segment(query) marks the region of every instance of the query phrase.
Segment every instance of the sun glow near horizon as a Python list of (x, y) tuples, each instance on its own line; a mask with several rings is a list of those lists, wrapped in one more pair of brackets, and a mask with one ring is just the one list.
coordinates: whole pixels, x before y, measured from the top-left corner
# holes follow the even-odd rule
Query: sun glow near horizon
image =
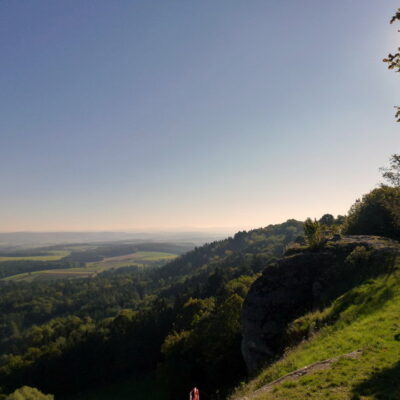
[(393, 74), (389, 74), (381, 61), (394, 32), (388, 21), (396, 3), (337, 2), (329, 4), (311, 0), (308, 8), (293, 0), (287, 3), (222, 1), (183, 5), (179, 2), (149, 4), (96, 2), (96, 8), (83, 3), (73, 7), (68, 1), (53, 2), (46, 0), (38, 4), (1, 2), (0, 46), (4, 61), (0, 66), (1, 147), (1, 176), (4, 189), (0, 201), (0, 231), (141, 230), (231, 228), (263, 226), (293, 218), (318, 217), (325, 213), (345, 214), (353, 202), (379, 182), (379, 167), (386, 164), (389, 156), (400, 147), (398, 128), (393, 118), (393, 107), (398, 97)]

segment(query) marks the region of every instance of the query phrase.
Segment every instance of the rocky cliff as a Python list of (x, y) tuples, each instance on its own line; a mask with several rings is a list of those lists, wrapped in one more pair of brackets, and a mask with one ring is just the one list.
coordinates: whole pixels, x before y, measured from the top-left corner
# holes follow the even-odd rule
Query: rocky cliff
[(308, 312), (323, 308), (330, 304), (333, 300), (364, 280), (371, 278), (387, 271), (392, 264), (390, 260), (400, 253), (398, 242), (375, 236), (351, 236), (347, 237), (337, 237), (327, 241), (320, 249), (311, 251), (305, 248), (292, 249), (287, 252), (284, 258), (273, 264), (267, 266), (262, 275), (252, 286), (244, 304), (242, 323), (242, 353), (249, 372), (254, 373), (260, 366), (277, 358), (294, 339), (287, 336), (287, 327), (293, 321)]

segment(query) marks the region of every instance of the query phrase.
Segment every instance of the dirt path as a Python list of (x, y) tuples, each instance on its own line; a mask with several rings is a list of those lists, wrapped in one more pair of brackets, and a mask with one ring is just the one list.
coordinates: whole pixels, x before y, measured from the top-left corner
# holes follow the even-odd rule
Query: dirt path
[(335, 362), (343, 358), (358, 358), (362, 354), (362, 350), (356, 350), (356, 351), (336, 357), (318, 362), (302, 368), (292, 372), (269, 383), (263, 386), (247, 396), (234, 399), (235, 400), (250, 400), (263, 393), (267, 393), (271, 391), (276, 385), (284, 382), (291, 381), (295, 380), (301, 377), (314, 372), (324, 370), (328, 368)]

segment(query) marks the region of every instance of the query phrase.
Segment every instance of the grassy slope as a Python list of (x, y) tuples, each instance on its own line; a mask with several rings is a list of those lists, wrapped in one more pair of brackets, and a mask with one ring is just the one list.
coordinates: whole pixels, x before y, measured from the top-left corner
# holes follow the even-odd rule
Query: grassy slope
[(315, 372), (291, 382), (286, 382), (276, 385), (271, 392), (262, 394), (254, 398), (266, 400), (276, 399), (283, 400), (327, 399), (336, 400), (346, 399), (379, 400), (400, 399), (400, 273), (398, 260), (396, 269), (390, 274), (367, 282), (342, 296), (328, 309), (303, 317), (299, 324), (312, 320), (336, 320), (334, 324), (324, 327), (310, 339), (287, 352), (284, 357), (265, 369), (253, 380), (236, 392), (233, 398), (251, 394), (254, 390), (288, 373), (312, 363), (361, 349), (364, 351), (359, 359), (342, 359), (334, 363), (329, 369)]

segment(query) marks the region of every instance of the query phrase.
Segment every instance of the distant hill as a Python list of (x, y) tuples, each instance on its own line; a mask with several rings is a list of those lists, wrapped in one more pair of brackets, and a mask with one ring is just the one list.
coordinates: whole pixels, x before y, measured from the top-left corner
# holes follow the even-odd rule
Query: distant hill
[(60, 244), (102, 243), (114, 241), (128, 241), (143, 242), (156, 241), (179, 242), (191, 242), (196, 245), (199, 245), (225, 237), (226, 234), (219, 233), (195, 232), (108, 232), (22, 232), (0, 233), (0, 248), (7, 248), (11, 249), (21, 247), (41, 247)]

